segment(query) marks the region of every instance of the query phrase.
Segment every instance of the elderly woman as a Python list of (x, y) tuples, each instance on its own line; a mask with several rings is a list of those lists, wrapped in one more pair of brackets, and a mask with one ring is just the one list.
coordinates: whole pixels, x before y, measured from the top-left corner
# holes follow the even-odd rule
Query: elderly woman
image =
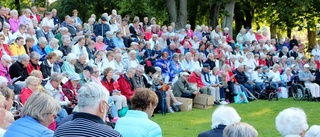
[(30, 55), (30, 59), (29, 63), (26, 68), (28, 72), (29, 75), (33, 70), (40, 70), (40, 66), (39, 63), (40, 57), (39, 53), (35, 52), (32, 52)]
[(74, 66), (77, 60), (77, 56), (75, 54), (71, 53), (69, 53), (66, 58), (66, 62), (65, 60), (61, 68), (61, 70), (64, 72), (68, 75), (73, 74), (71, 73), (76, 73), (75, 70), (75, 66)]
[(225, 127), (234, 123), (240, 122), (241, 118), (237, 112), (233, 107), (225, 106), (220, 106), (213, 112), (212, 117), (212, 123), (211, 127), (212, 129), (201, 133), (197, 136), (200, 137), (222, 137), (223, 135), (223, 131), (225, 128)]
[(89, 63), (90, 66), (94, 65), (97, 66), (97, 67), (99, 71), (99, 73), (97, 74), (101, 75), (103, 70), (102, 69), (102, 65), (103, 65), (102, 61), (104, 54), (105, 56), (104, 51), (98, 50), (94, 55), (94, 59), (91, 59)]
[(223, 137), (258, 137), (258, 133), (254, 127), (246, 123), (238, 122), (239, 123), (234, 123), (226, 127), (223, 132)]
[(3, 25), (3, 29), (0, 33), (1, 35), (2, 33), (5, 37), (4, 42), (4, 44), (10, 45), (9, 44), (14, 41), (14, 38), (11, 32), (10, 31), (10, 25), (9, 24), (5, 22)]
[(157, 96), (152, 90), (144, 88), (139, 88), (131, 98), (132, 104), (131, 109), (133, 110), (128, 110), (127, 115), (122, 118), (119, 119), (116, 124), (115, 129), (116, 130), (125, 137), (134, 135), (139, 136), (149, 136), (151, 137), (162, 136), (162, 132), (160, 126), (156, 123), (148, 119), (152, 116), (155, 107), (156, 107), (158, 102), (158, 98)]
[(268, 77), (271, 78), (272, 78), (272, 83), (270, 84), (274, 85), (277, 90), (280, 88), (278, 87), (283, 87), (284, 85), (283, 81), (281, 81), (280, 72), (279, 73), (280, 66), (278, 64), (274, 64), (276, 65), (273, 65), (272, 71), (269, 71)]
[(70, 44), (71, 40), (70, 41), (70, 36), (66, 35), (63, 35), (61, 39), (62, 41), (62, 45), (58, 48), (63, 54), (63, 56), (67, 56), (70, 52), (71, 54), (71, 48), (69, 44)]
[(33, 23), (31, 17), (30, 19), (31, 11), (30, 9), (26, 9), (23, 11), (23, 15), (19, 17), (21, 18), (19, 18), (20, 24), (21, 24), (31, 27), (33, 26)]
[(61, 67), (63, 63), (63, 60), (61, 59), (63, 55), (63, 53), (59, 50), (56, 50), (52, 51), (56, 54), (56, 58), (53, 66), (54, 68), (54, 72), (59, 72), (60, 74), (61, 70)]
[(125, 73), (124, 65), (123, 65), (121, 61), (122, 61), (122, 55), (119, 53), (117, 53), (114, 57), (113, 63), (115, 67), (114, 73), (117, 75), (121, 75)]
[(37, 91), (38, 91), (38, 86), (39, 86), (41, 82), (39, 81), (42, 81), (38, 78), (34, 76), (30, 76), (26, 79), (25, 83), (26, 81), (26, 87), (22, 89), (21, 93), (20, 100), (22, 104), (25, 104), (27, 100), (31, 95), (33, 93)]
[(119, 112), (119, 117), (124, 116), (124, 115), (128, 109), (126, 98), (127, 97), (123, 96), (119, 90), (120, 88), (117, 81), (112, 78), (114, 74), (112, 68), (109, 67), (105, 69), (103, 73), (104, 75), (104, 76), (101, 81), (101, 83), (109, 92), (111, 97), (114, 99), (116, 107)]
[(56, 55), (57, 56), (55, 52), (53, 52), (49, 53), (46, 57), (46, 60), (43, 61), (40, 66), (40, 69), (43, 75), (43, 78), (46, 79), (50, 77), (53, 72), (55, 72), (54, 69), (55, 67), (53, 66), (57, 64), (55, 64), (56, 59)]
[(253, 59), (253, 54), (251, 52), (247, 52), (249, 53), (246, 53), (246, 56), (244, 60), (246, 66), (248, 67), (249, 71), (251, 71), (259, 64), (256, 64), (256, 62), (254, 58)]
[(6, 109), (5, 122), (3, 128), (6, 129), (9, 127), (14, 120), (14, 116), (13, 115), (10, 111), (13, 104), (13, 102), (14, 96), (15, 96), (13, 91), (9, 88), (5, 86), (1, 86), (3, 87), (0, 87), (0, 94), (1, 94), (5, 97), (4, 106), (5, 111)]
[[(12, 123), (13, 124), (9, 127), (4, 136), (53, 136), (53, 131), (47, 128), (54, 120), (57, 114), (60, 110), (60, 106), (59, 105), (49, 94), (42, 92), (34, 92), (27, 101), (22, 110), (22, 113), (23, 117)], [(30, 125), (31, 126), (26, 126), (26, 125)]]
[(75, 8), (72, 12), (73, 14), (72, 18), (74, 21), (74, 23), (77, 23), (82, 25), (83, 22), (82, 21), (78, 16), (78, 12)]
[(135, 68), (129, 68), (125, 74), (121, 75), (119, 79), (118, 78), (118, 83), (120, 88), (119, 88), (123, 96), (124, 95), (128, 101), (129, 100), (130, 100), (135, 91), (135, 89), (134, 85), (133, 80), (135, 73)]
[(302, 137), (306, 134), (305, 133), (309, 126), (308, 126), (306, 114), (305, 113), (301, 108), (296, 108), (293, 107), (285, 109), (278, 114), (276, 118), (275, 117), (276, 128), (283, 137)]
[[(68, 99), (68, 100), (72, 102), (71, 103), (76, 105), (78, 102), (77, 96), (78, 94), (78, 89), (80, 89), (80, 83), (79, 85), (80, 78), (79, 74), (75, 73), (69, 76), (69, 80), (65, 83), (62, 85), (62, 89), (63, 93)], [(68, 107), (67, 111), (70, 113), (71, 113), (72, 109), (70, 110)], [(70, 111), (68, 111), (69, 109)]]
[(106, 46), (103, 42), (103, 37), (102, 36), (98, 36), (96, 39), (96, 41), (95, 46), (96, 50), (106, 50)]
[(128, 59), (124, 61), (124, 68), (127, 69), (132, 67), (133, 68), (137, 67), (139, 64), (139, 62), (137, 58), (136, 57), (136, 51), (134, 50), (132, 50), (128, 53), (129, 57)]
[(54, 51), (55, 50), (57, 50), (59, 46), (58, 44), (59, 40), (55, 38), (52, 38), (49, 43), (49, 45), (47, 45), (44, 49), (46, 53), (47, 54), (48, 54)]
[(89, 18), (88, 21), (88, 23), (84, 23), (84, 28), (83, 28), (85, 32), (90, 32), (88, 33), (93, 34), (94, 25), (95, 19), (93, 18)]
[(4, 55), (1, 57), (0, 70), (0, 76), (2, 76), (6, 78), (8, 82), (11, 82), (11, 78), (9, 74), (9, 65), (11, 65), (11, 61), (12, 61), (11, 57), (8, 55)]
[(11, 78), (16, 78), (21, 77), (17, 80), (19, 81), (23, 81), (29, 76), (28, 72), (26, 68), (29, 63), (30, 58), (29, 57), (27, 54), (23, 54), (19, 56), (18, 57), (18, 61), (17, 61), (11, 65), (9, 69), (9, 73)]
[(20, 24), (19, 18), (18, 15), (18, 11), (16, 10), (11, 10), (10, 13), (10, 17), (9, 22), (12, 33), (16, 32), (17, 31), (18, 31)]

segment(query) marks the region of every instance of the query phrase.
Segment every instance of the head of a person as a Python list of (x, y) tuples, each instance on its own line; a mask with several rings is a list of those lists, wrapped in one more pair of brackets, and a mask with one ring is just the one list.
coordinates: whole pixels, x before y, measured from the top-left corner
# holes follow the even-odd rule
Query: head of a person
[(10, 65), (12, 60), (10, 56), (8, 55), (3, 55), (1, 58), (1, 63), (3, 67), (8, 67), (8, 65)]
[(207, 73), (210, 71), (210, 65), (206, 63), (204, 64), (203, 65), (203, 71)]
[(128, 69), (126, 74), (129, 78), (133, 78), (136, 72), (136, 69), (131, 67), (129, 68)]
[(86, 66), (83, 71), (83, 73), (86, 78), (90, 78), (91, 76), (94, 72), (92, 67), (90, 66)]
[(58, 88), (63, 78), (63, 75), (61, 73), (55, 72), (53, 73), (52, 73), (50, 78), (50, 82), (53, 88), (54, 87), (56, 90)]
[(40, 81), (41, 84), (41, 81), (43, 78), (42, 72), (39, 70), (33, 70), (30, 74), (29, 76), (33, 76), (38, 78)]
[(244, 66), (243, 65), (239, 65), (237, 69), (240, 73), (244, 71)]
[(46, 58), (52, 65), (56, 60), (56, 58), (57, 56), (55, 52), (50, 52), (46, 57)]
[(36, 41), (31, 37), (27, 37), (26, 40), (26, 46), (29, 48), (33, 46), (34, 45), (34, 41)]
[(74, 17), (77, 17), (78, 16), (78, 12), (75, 8), (72, 12)]
[(139, 110), (147, 113), (149, 117), (151, 117), (153, 113), (155, 107), (157, 106), (158, 102), (158, 98), (156, 94), (152, 90), (145, 88), (138, 88), (135, 92), (131, 99), (131, 109), (134, 110)]
[(39, 84), (40, 86), (40, 79), (38, 77), (32, 76), (30, 76), (25, 80), (27, 88), (31, 89), (33, 92), (37, 91), (38, 89)]
[(106, 78), (110, 80), (111, 79), (112, 79), (114, 72), (113, 74), (113, 69), (111, 67), (107, 67), (103, 72), (103, 74)]
[(19, 27), (19, 32), (22, 34), (26, 33), (27, 27), (26, 25), (21, 24)]
[(51, 12), (51, 13), (54, 18), (57, 14), (57, 10), (56, 9), (52, 9)]
[(5, 124), (5, 116), (7, 111), (6, 111), (4, 103), (5, 102), (5, 98), (1, 93), (0, 95), (0, 115), (1, 113), (0, 121), (0, 125), (2, 128)]
[(279, 113), (275, 119), (276, 127), (276, 128), (282, 136), (292, 135), (303, 136), (308, 128), (307, 118), (305, 112), (300, 108), (296, 108), (293, 107), (285, 109)]
[(237, 112), (233, 107), (227, 106), (220, 106), (213, 112), (212, 117), (212, 124), (211, 128), (213, 129), (216, 128), (220, 125), (225, 125), (227, 126), (241, 121), (241, 118)]
[(85, 44), (85, 38), (84, 37), (80, 37), (78, 40), (78, 45), (80, 46), (84, 46)]
[(82, 53), (81, 55), (80, 53), (78, 60), (81, 64), (85, 64), (86, 63), (87, 55), (86, 53)]
[[(108, 51), (106, 54), (107, 59), (110, 61), (114, 59), (114, 55), (113, 51)], [(131, 57), (133, 54), (133, 52), (134, 52), (135, 55), (137, 53), (135, 51), (129, 51), (131, 52), (129, 53)]]
[(79, 74), (75, 73), (73, 73), (68, 76), (70, 77), (68, 77), (72, 85), (76, 87), (77, 86), (78, 86), (80, 79), (80, 78)]
[(140, 65), (139, 64), (136, 68), (136, 73), (135, 74), (140, 77), (142, 77), (142, 74), (143, 76), (145, 69), (144, 71), (144, 66)]
[(135, 60), (136, 58), (136, 51), (135, 50), (131, 50), (129, 53), (130, 58), (131, 60)]
[(27, 116), (29, 116), (35, 119), (41, 124), (46, 127), (48, 127), (55, 119), (57, 115), (61, 108), (57, 101), (49, 94), (45, 92), (34, 92), (28, 99), (25, 104), (22, 110), (22, 115)]
[(30, 57), (26, 54), (22, 54), (18, 56), (18, 62), (22, 64), (23, 64), (24, 68), (25, 66), (26, 68), (29, 63)]
[(166, 58), (167, 60), (169, 56), (168, 52), (164, 51), (162, 54), (162, 59), (166, 60)]
[[(68, 28), (64, 27), (61, 27), (60, 30), (62, 36), (67, 35), (69, 36), (70, 35), (68, 31)], [(62, 41), (63, 41), (63, 40), (62, 39)]]
[(63, 56), (63, 53), (59, 50), (55, 50), (53, 51), (56, 55), (56, 59), (55, 59), (58, 63), (60, 61), (62, 56)]
[(122, 59), (122, 54), (121, 53), (117, 53), (116, 55), (115, 53), (114, 60), (118, 63), (120, 63)]
[(246, 123), (240, 122), (236, 122), (238, 123), (234, 123), (227, 126), (223, 131), (223, 137), (258, 137), (258, 133), (254, 127)]
[(0, 45), (3, 45), (5, 40), (5, 36), (2, 34), (0, 34)]
[(100, 72), (99, 68), (97, 67), (99, 66), (93, 65), (90, 66), (93, 68), (93, 72), (92, 76), (96, 78), (98, 78), (100, 74), (99, 72)]
[(180, 75), (180, 76), (183, 81), (187, 81), (189, 78), (189, 73), (185, 72), (181, 72)]
[(89, 113), (95, 115), (99, 117), (104, 121), (109, 108), (108, 104), (109, 94), (107, 90), (101, 85), (97, 84), (93, 82), (89, 82), (91, 83), (87, 83), (81, 87), (78, 91), (78, 103), (79, 111)]
[(5, 104), (5, 109), (8, 111), (10, 111), (11, 107), (12, 107), (13, 101), (15, 95), (13, 91), (14, 90), (12, 90), (9, 88), (5, 86), (1, 86), (0, 89), (0, 93), (5, 97), (4, 106)]
[(24, 38), (20, 36), (16, 38), (15, 41), (18, 46), (23, 46), (24, 42)]
[(74, 65), (76, 62), (77, 56), (73, 53), (69, 53), (66, 58), (66, 61), (70, 63), (72, 65)]
[(39, 64), (40, 54), (38, 52), (32, 51), (34, 52), (31, 52), (30, 56), (30, 60), (32, 64), (37, 65)]
[(38, 43), (39, 47), (43, 49), (43, 47), (44, 49), (47, 44), (47, 39), (44, 37), (39, 37), (38, 39)]
[(59, 45), (58, 44), (59, 40), (55, 38), (52, 38), (49, 43), (51, 48), (54, 50), (56, 50), (57, 49)]

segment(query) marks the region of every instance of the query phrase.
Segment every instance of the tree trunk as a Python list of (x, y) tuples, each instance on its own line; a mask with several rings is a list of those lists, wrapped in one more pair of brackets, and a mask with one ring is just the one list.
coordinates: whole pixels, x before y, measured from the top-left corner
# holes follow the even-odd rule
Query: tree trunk
[(287, 33), (287, 38), (288, 36), (290, 40), (291, 38), (291, 28), (287, 27), (287, 31), (286, 29)]
[(313, 48), (316, 44), (316, 31), (308, 29), (307, 28), (308, 32), (308, 47), (309, 49), (313, 49)]
[(254, 10), (252, 10), (252, 11), (245, 8), (244, 7), (245, 17), (246, 18), (244, 23), (244, 27), (247, 27), (252, 28), (252, 22), (254, 14)]
[(225, 8), (225, 12), (224, 16), (223, 27), (228, 27), (229, 29), (229, 35), (232, 36), (233, 36), (232, 33), (233, 35), (232, 25), (234, 13), (235, 1), (236, 0), (231, 0), (230, 2), (226, 3)]
[(271, 38), (276, 38), (277, 36), (277, 28), (276, 24), (271, 23), (270, 26)]
[[(245, 16), (243, 12), (242, 13), (241, 8), (240, 6), (242, 5), (236, 4), (235, 7), (234, 14), (235, 14), (234, 18), (235, 24), (235, 30), (234, 34), (237, 34), (243, 27), (245, 21), (244, 20), (244, 16)], [(235, 37), (234, 35), (233, 37)]]
[(15, 5), (17, 9), (17, 11), (20, 11), (21, 9), (20, 0), (15, 0)]
[(198, 11), (199, 1), (189, 0), (188, 1), (188, 9), (187, 9), (189, 14), (187, 15), (189, 16), (188, 19), (191, 26), (191, 29), (195, 30), (196, 20), (197, 15)]
[(176, 1), (174, 0), (167, 0), (167, 7), (169, 14), (171, 22), (177, 22), (177, 12)]
[(210, 12), (211, 10), (210, 15), (210, 25), (214, 28), (218, 25), (218, 21), (219, 17), (220, 9), (222, 3), (221, 2), (217, 2), (214, 4), (210, 4)]
[(179, 6), (179, 21), (178, 28), (185, 28), (185, 26), (187, 23), (187, 19), (188, 15), (187, 10), (187, 0), (178, 0), (180, 1)]

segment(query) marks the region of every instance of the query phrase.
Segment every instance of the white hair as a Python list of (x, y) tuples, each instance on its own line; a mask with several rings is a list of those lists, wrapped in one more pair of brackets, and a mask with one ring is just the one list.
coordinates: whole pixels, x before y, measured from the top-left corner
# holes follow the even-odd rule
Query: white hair
[(225, 27), (224, 30), (229, 30), (229, 28), (227, 27)]
[(62, 57), (63, 55), (63, 53), (59, 50), (55, 50), (53, 51), (58, 57)]
[(96, 39), (96, 41), (103, 40), (103, 37), (102, 36), (98, 36)]
[(18, 14), (18, 11), (16, 10), (11, 10), (10, 13), (10, 15), (17, 14)]
[(108, 102), (109, 97), (109, 93), (106, 88), (103, 87), (103, 86), (93, 82), (91, 82), (82, 86), (78, 91), (78, 105), (80, 112), (89, 111), (96, 111), (101, 101), (105, 101)]
[(241, 118), (237, 112), (233, 107), (225, 106), (220, 106), (213, 112), (212, 117), (212, 124), (211, 128), (217, 128), (219, 124), (220, 125), (229, 125), (233, 123), (240, 122)]
[(306, 132), (305, 137), (320, 137), (320, 126), (318, 125), (315, 125), (311, 126), (309, 130)]
[(301, 108), (297, 108), (291, 107), (292, 108), (288, 108), (280, 112), (277, 116), (275, 120), (276, 124), (276, 128), (280, 133), (282, 136), (293, 135), (299, 135), (308, 129), (307, 118), (305, 113)]
[(66, 27), (62, 27), (61, 26), (60, 31), (68, 31), (68, 28)]
[(135, 50), (131, 50), (129, 53), (129, 55), (136, 54), (136, 51)]
[(2, 76), (0, 76), (0, 85), (6, 84), (6, 86), (8, 82), (7, 78), (6, 78)]
[(39, 37), (38, 40), (38, 44), (44, 44), (45, 43), (46, 45), (47, 41), (45, 37)]
[(95, 20), (95, 19), (91, 17), (91, 18), (88, 19), (88, 22), (94, 22)]
[(68, 62), (71, 62), (72, 60), (76, 60), (77, 58), (76, 54), (73, 53), (69, 53), (66, 58), (67, 63)]
[(58, 43), (60, 41), (58, 39), (54, 38), (52, 38), (49, 43), (51, 44), (49, 45), (55, 44), (53, 43)]
[(144, 66), (140, 65), (139, 65), (136, 67), (136, 71), (139, 71), (143, 73), (145, 70), (144, 71)]
[(234, 123), (226, 127), (223, 131), (223, 137), (258, 137), (258, 133), (255, 128), (250, 125), (246, 123), (240, 122), (236, 122), (238, 123)]
[(3, 55), (1, 58), (2, 61), (11, 61), (13, 59), (8, 55)]

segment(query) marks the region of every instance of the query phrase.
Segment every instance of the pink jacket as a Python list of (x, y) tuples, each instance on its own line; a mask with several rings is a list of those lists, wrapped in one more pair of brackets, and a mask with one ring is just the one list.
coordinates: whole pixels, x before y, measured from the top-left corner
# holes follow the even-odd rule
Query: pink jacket
[(3, 67), (3, 66), (0, 62), (0, 76), (2, 76), (6, 78), (7, 78), (8, 82), (11, 82), (11, 78), (9, 74), (9, 68), (7, 67)]
[(9, 19), (10, 29), (12, 30), (12, 34), (13, 33), (19, 30), (20, 22), (20, 20), (18, 19), (11, 18)]

